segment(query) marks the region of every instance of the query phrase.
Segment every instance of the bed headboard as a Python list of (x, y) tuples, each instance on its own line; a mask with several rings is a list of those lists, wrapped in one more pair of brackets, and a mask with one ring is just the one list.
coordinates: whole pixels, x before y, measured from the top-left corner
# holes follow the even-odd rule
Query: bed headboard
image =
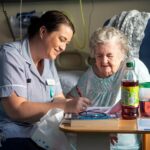
[(82, 71), (87, 69), (89, 67), (90, 63), (90, 59), (89, 54), (85, 52), (73, 51), (66, 51), (62, 53), (57, 57), (56, 62), (56, 66), (59, 71), (63, 71), (78, 70), (82, 70)]

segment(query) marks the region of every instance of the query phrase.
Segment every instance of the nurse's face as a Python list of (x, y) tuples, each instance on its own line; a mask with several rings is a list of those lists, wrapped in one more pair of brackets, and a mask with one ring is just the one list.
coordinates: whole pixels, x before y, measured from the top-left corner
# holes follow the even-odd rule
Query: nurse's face
[(52, 60), (56, 59), (57, 56), (66, 49), (66, 45), (70, 42), (73, 35), (73, 33), (72, 29), (68, 26), (64, 24), (60, 25), (57, 31), (54, 31), (50, 33), (48, 32), (47, 31), (45, 27), (45, 32), (42, 33), (45, 33), (41, 35), (43, 35), (41, 39), (42, 39), (43, 48), (44, 49), (42, 50), (46, 52), (45, 54), (46, 59), (47, 58), (54, 59)]
[(123, 50), (122, 52), (121, 45), (114, 39), (111, 40), (106, 43), (102, 44), (98, 44), (95, 51), (96, 67), (96, 72), (98, 75), (99, 76), (104, 78), (110, 76), (118, 71), (120, 64), (124, 57)]

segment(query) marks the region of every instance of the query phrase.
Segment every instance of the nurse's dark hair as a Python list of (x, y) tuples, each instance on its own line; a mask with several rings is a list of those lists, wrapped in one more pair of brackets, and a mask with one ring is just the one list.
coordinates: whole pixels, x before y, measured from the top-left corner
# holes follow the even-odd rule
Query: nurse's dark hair
[(67, 25), (72, 29), (73, 33), (75, 33), (75, 29), (74, 26), (72, 22), (68, 17), (68, 16), (63, 13), (63, 12), (55, 10), (51, 10), (53, 11), (48, 11), (44, 13), (41, 17), (32, 17), (30, 21), (30, 24), (28, 28), (28, 37), (31, 38), (35, 36), (39, 31), (40, 27), (45, 26), (48, 32), (50, 32), (57, 31), (60, 25), (62, 24)]

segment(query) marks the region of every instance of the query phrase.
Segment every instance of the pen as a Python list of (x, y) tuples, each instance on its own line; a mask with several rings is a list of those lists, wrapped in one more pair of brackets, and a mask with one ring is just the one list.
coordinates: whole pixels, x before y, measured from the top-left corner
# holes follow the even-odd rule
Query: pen
[(76, 86), (76, 89), (79, 96), (82, 97), (82, 94), (79, 88)]
[(52, 86), (50, 86), (50, 97), (52, 98), (54, 96), (54, 92)]
[(31, 78), (27, 78), (26, 80), (27, 86), (27, 99), (30, 100), (31, 96), (30, 98), (31, 93), (31, 89), (29, 92), (29, 84), (31, 84)]

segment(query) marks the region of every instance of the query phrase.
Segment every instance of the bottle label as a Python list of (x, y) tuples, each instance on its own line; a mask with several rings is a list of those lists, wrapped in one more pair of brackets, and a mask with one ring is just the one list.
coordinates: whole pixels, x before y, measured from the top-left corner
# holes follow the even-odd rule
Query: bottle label
[(122, 99), (121, 97), (122, 101), (122, 104), (128, 106), (133, 106), (137, 107), (139, 104), (139, 86), (135, 86), (129, 87), (131, 86), (125, 87), (127, 86), (122, 86), (122, 94), (121, 92), (122, 96)]

